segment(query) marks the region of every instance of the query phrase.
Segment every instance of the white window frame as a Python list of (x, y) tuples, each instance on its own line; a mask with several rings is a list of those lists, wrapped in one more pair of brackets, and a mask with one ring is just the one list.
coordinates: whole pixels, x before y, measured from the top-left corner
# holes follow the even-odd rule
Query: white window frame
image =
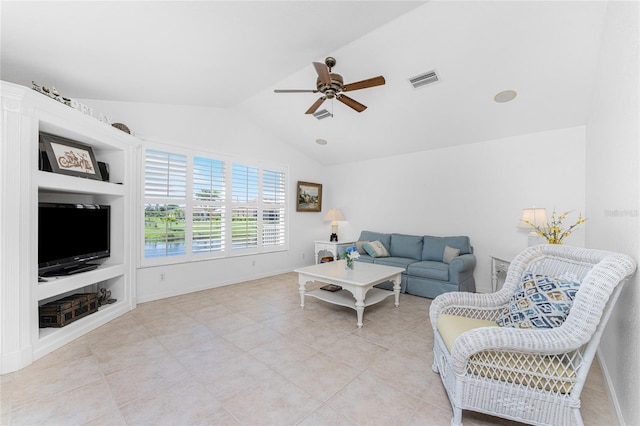
[[(161, 265), (185, 263), (196, 261), (237, 257), (242, 256), (285, 251), (289, 250), (290, 204), (289, 169), (288, 165), (224, 155), (209, 151), (199, 150), (169, 144), (145, 141), (142, 146), (140, 187), (141, 191), (140, 215), (141, 231), (140, 235), (141, 247), (139, 251), (141, 268)], [(145, 188), (145, 164), (147, 149), (168, 152), (187, 156), (187, 185), (186, 196), (184, 200), (171, 200), (172, 204), (185, 205), (185, 254), (150, 258), (145, 258), (145, 206), (154, 200), (146, 197)], [(193, 163), (195, 157), (200, 157), (223, 161), (226, 187), (224, 206), (225, 214), (225, 241), (223, 250), (214, 252), (192, 253), (193, 228), (192, 223), (194, 205), (199, 205), (200, 201), (194, 199), (193, 170)], [(238, 250), (232, 250), (232, 217), (231, 213), (234, 205), (249, 205), (245, 203), (232, 203), (232, 175), (234, 163), (258, 169), (258, 240), (257, 247)], [(274, 246), (264, 245), (262, 231), (263, 213), (264, 209), (272, 209), (274, 205), (263, 201), (263, 169), (283, 173), (284, 185), (284, 202), (276, 205), (284, 209), (284, 244)]]

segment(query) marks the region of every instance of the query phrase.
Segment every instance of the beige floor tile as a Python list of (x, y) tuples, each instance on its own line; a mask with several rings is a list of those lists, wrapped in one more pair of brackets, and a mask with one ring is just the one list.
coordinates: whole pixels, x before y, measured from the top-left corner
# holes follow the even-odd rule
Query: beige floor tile
[(243, 350), (249, 350), (269, 342), (280, 338), (281, 334), (275, 330), (260, 323), (256, 323), (231, 332), (221, 336), (230, 341)]
[(321, 425), (342, 426), (357, 426), (357, 423), (347, 418), (332, 408), (325, 404), (324, 404), (301, 421), (297, 426), (317, 426)]
[(272, 367), (283, 376), (307, 392), (320, 400), (325, 401), (341, 389), (362, 372), (359, 370), (323, 353), (317, 353), (299, 363), (283, 364)]
[(265, 380), (255, 381), (241, 393), (234, 396), (223, 402), (224, 407), (243, 424), (250, 425), (292, 425), (298, 423), (321, 405), (320, 401), (296, 386), (275, 372), (271, 372), (270, 377), (266, 377)]
[(85, 385), (66, 392), (61, 392), (21, 407), (12, 411), (10, 423), (18, 425), (34, 425), (81, 424), (101, 416), (117, 408), (110, 394), (108, 386), (102, 377)]
[(371, 363), (378, 358), (386, 356), (388, 349), (373, 343), (359, 336), (352, 334), (344, 334), (342, 338), (336, 341), (331, 346), (325, 346), (321, 351), (345, 363), (362, 371), (366, 370)]
[(120, 409), (127, 424), (136, 425), (163, 425), (190, 425), (202, 422), (210, 416), (215, 415), (219, 416), (221, 410), (226, 411), (222, 406), (206, 389), (201, 383), (195, 381), (191, 378), (186, 379), (167, 388), (147, 395), (121, 407)]
[(108, 350), (95, 353), (95, 356), (99, 363), (103, 374), (107, 375), (123, 369), (133, 367), (137, 365), (152, 363), (170, 359), (171, 355), (167, 349), (159, 342), (153, 338), (148, 338), (137, 342)]
[(125, 405), (136, 399), (144, 397), (149, 394), (176, 384), (190, 376), (186, 369), (180, 363), (173, 359), (169, 359), (147, 364), (137, 365), (123, 369), (111, 374), (105, 376), (116, 404), (120, 407)]
[(318, 351), (299, 341), (287, 336), (284, 336), (279, 339), (270, 341), (252, 349), (247, 352), (266, 365), (276, 369), (278, 365), (286, 364), (293, 364), (303, 362)]
[(187, 329), (170, 334), (155, 336), (156, 340), (162, 344), (166, 349), (173, 353), (186, 349), (189, 350), (211, 340), (218, 335), (204, 325), (199, 323), (199, 325), (191, 326)]
[(17, 372), (12, 384), (11, 399), (12, 409), (16, 409), (29, 403), (74, 389), (96, 380), (101, 375), (98, 361), (92, 355), (67, 363), (54, 365), (45, 369), (40, 369), (33, 364)]
[(328, 405), (343, 415), (361, 425), (401, 425), (407, 422), (413, 415), (420, 401), (416, 398), (372, 375), (361, 374), (327, 401)]

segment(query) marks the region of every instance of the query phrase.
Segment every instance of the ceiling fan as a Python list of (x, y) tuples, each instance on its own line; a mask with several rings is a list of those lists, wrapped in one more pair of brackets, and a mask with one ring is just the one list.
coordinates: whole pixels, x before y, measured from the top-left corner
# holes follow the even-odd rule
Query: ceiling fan
[(364, 111), (367, 107), (342, 93), (345, 92), (357, 90), (386, 84), (383, 75), (344, 85), (342, 75), (330, 72), (336, 63), (336, 59), (332, 57), (327, 57), (324, 63), (312, 62), (318, 75), (316, 85), (317, 89), (313, 90), (274, 90), (275, 93), (316, 93), (320, 92), (322, 95), (304, 114), (313, 114), (325, 100), (334, 98), (358, 112)]

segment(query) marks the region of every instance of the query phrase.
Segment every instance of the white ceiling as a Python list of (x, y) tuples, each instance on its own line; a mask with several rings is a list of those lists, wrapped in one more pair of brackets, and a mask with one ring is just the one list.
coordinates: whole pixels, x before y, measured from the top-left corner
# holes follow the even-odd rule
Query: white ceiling
[[(585, 124), (606, 12), (606, 1), (440, 1), (424, 2), (376, 1), (245, 1), (36, 2), (1, 1), (0, 8), (2, 17), (0, 78), (30, 87), (31, 81), (54, 86), (66, 97), (234, 108), (278, 138), (327, 165), (471, 143), (513, 135)], [(330, 55), (337, 59), (335, 70), (349, 83), (383, 74), (387, 82), (384, 86), (349, 92), (349, 96), (370, 107), (360, 114), (340, 103), (328, 101), (321, 106), (335, 113), (333, 118), (318, 120), (304, 113), (319, 96), (315, 94), (274, 94), (273, 89), (314, 89), (316, 75), (311, 63)], [(407, 79), (434, 68), (442, 80), (433, 85), (413, 90)], [(519, 96), (511, 103), (495, 104), (492, 96), (504, 89), (515, 89)], [(313, 142), (319, 137), (329, 141), (324, 147)]]

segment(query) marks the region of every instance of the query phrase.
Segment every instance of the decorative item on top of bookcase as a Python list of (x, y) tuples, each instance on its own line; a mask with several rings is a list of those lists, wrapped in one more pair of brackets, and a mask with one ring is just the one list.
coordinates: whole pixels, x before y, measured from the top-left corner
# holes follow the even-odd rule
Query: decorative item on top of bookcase
[(32, 89), (59, 102), (94, 118), (106, 124), (111, 124), (111, 118), (105, 114), (101, 113), (94, 115), (94, 111), (93, 108), (79, 102), (79, 101), (61, 96), (57, 89), (53, 86), (49, 89), (48, 87), (40, 85), (34, 81), (32, 81)]
[(322, 184), (299, 181), (297, 183), (297, 196), (296, 211), (301, 212), (320, 212), (322, 205)]
[(131, 134), (129, 127), (122, 123), (113, 123), (112, 126), (128, 134)]
[(102, 176), (93, 152), (92, 147), (58, 136), (46, 133), (40, 132), (40, 142), (45, 148), (50, 165), (53, 172), (68, 175), (98, 180), (102, 180)]

